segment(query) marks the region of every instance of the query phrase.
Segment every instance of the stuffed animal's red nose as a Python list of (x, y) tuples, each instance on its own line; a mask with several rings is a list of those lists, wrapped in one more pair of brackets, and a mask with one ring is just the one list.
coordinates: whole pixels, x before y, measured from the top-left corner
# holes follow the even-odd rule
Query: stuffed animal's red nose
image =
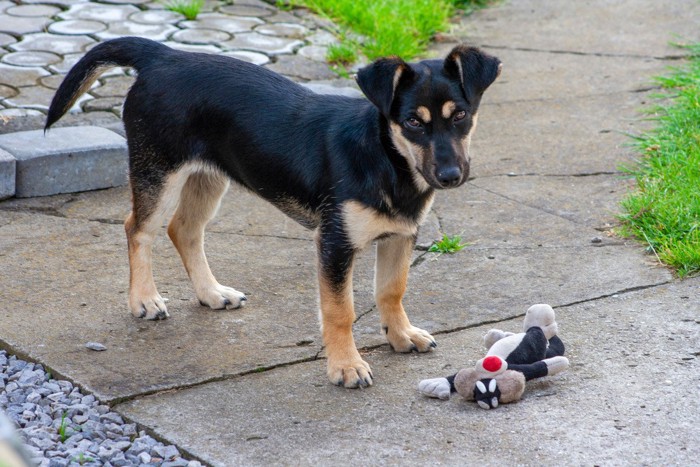
[(502, 359), (496, 356), (489, 356), (484, 359), (482, 364), (484, 369), (490, 372), (496, 372), (501, 369), (502, 365)]

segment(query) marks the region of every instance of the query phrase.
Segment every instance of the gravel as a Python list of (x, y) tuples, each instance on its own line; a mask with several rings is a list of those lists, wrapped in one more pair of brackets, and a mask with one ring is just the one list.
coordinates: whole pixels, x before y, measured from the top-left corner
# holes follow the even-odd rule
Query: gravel
[[(93, 395), (84, 395), (68, 381), (54, 380), (41, 365), (23, 361), (0, 349), (0, 411), (5, 413), (16, 425), (26, 454), (37, 465), (43, 467), (86, 466), (132, 466), (195, 467), (202, 466), (200, 462), (183, 459), (176, 446), (164, 444), (147, 435), (144, 431), (138, 431), (136, 424), (125, 422), (120, 415), (99, 402)], [(7, 440), (0, 439), (0, 445)]]

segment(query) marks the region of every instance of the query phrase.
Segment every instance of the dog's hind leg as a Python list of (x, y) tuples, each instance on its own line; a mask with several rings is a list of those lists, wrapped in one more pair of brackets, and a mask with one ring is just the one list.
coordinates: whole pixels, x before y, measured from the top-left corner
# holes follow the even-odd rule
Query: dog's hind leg
[(169, 316), (164, 300), (157, 291), (152, 272), (152, 246), (156, 236), (167, 218), (174, 210), (186, 178), (181, 171), (168, 175), (154, 167), (142, 170), (134, 164), (131, 171), (132, 204), (133, 208), (125, 222), (125, 229), (127, 238), (130, 270), (129, 307), (134, 316), (151, 320), (165, 319)]
[(228, 178), (212, 169), (206, 169), (192, 172), (182, 188), (179, 206), (168, 227), (168, 234), (179, 253), (194, 287), (196, 295), (202, 305), (207, 306), (213, 309), (238, 308), (244, 305), (246, 298), (244, 294), (232, 288), (223, 286), (218, 283), (211, 271), (204, 252), (204, 232), (206, 225), (214, 216), (229, 185)]
[(411, 256), (416, 238), (394, 235), (379, 241), (377, 245), (377, 255), (375, 273), (375, 296), (380, 315), (382, 329), (393, 349), (398, 352), (409, 352), (414, 351), (423, 352), (430, 351), (436, 344), (432, 336), (427, 332), (411, 325), (402, 304), (402, 299), (406, 289)]

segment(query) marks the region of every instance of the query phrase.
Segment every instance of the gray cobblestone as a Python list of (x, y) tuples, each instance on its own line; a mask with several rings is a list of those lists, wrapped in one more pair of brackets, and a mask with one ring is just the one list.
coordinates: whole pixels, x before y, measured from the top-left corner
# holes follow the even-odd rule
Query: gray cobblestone
[(15, 96), (19, 93), (18, 89), (17, 89), (13, 87), (1, 84), (0, 85), (0, 100), (2, 99), (11, 98)]
[(30, 5), (18, 5), (10, 7), (5, 10), (5, 13), (9, 15), (23, 17), (50, 17), (55, 15), (61, 11), (60, 8), (48, 5), (38, 4), (33, 5), (29, 4)]
[(4, 63), (17, 66), (28, 67), (39, 67), (51, 65), (61, 61), (61, 57), (58, 55), (50, 52), (36, 51), (23, 51), (19, 52), (14, 52), (4, 55), (1, 60)]
[(106, 30), (108, 26), (104, 23), (99, 21), (83, 19), (77, 19), (73, 20), (66, 20), (53, 23), (48, 27), (48, 31), (55, 34), (68, 35), (79, 35), (94, 34)]
[(274, 23), (272, 24), (265, 24), (255, 27), (254, 31), (261, 34), (267, 35), (288, 37), (290, 38), (303, 39), (308, 34), (309, 30), (302, 25), (289, 23)]
[(264, 65), (270, 62), (270, 58), (266, 55), (261, 53), (248, 51), (228, 51), (230, 52), (225, 52), (221, 55), (229, 56), (252, 63), (259, 65)]
[(0, 15), (0, 32), (22, 35), (22, 34), (42, 32), (51, 21), (49, 18), (43, 17), (18, 17), (2, 14), (4, 15)]
[(197, 20), (193, 21), (183, 21), (178, 24), (184, 28), (192, 28), (217, 29), (232, 34), (243, 33), (252, 31), (254, 27), (265, 23), (261, 19), (252, 17), (236, 17), (224, 15), (216, 13), (211, 13), (207, 14), (202, 14), (198, 16)]
[(163, 41), (167, 40), (169, 36), (179, 30), (175, 27), (168, 24), (150, 24), (138, 23), (131, 21), (123, 21), (109, 24), (106, 30), (94, 35), (102, 40), (106, 40), (124, 36), (135, 36), (142, 37), (158, 41)]
[(0, 47), (4, 47), (13, 43), (17, 41), (16, 40), (12, 35), (5, 33), (0, 33)]
[(66, 54), (84, 52), (88, 46), (95, 44), (96, 41), (86, 36), (79, 35), (71, 36), (46, 33), (38, 33), (24, 36), (21, 41), (9, 46), (9, 49), (16, 51), (42, 51), (62, 55)]
[(118, 6), (84, 2), (73, 5), (69, 10), (59, 14), (58, 16), (63, 19), (80, 19), (100, 21), (106, 23), (124, 21), (132, 14), (142, 11), (131, 5)]
[(233, 49), (241, 49), (254, 51), (271, 55), (291, 54), (297, 49), (301, 48), (305, 43), (299, 40), (263, 35), (255, 32), (250, 33), (244, 33), (235, 35), (234, 39), (230, 41), (222, 43), (222, 47)]
[(182, 43), (203, 45), (208, 44), (215, 44), (231, 40), (232, 38), (231, 34), (220, 30), (199, 28), (195, 29), (181, 30), (176, 32), (172, 35), (171, 39)]

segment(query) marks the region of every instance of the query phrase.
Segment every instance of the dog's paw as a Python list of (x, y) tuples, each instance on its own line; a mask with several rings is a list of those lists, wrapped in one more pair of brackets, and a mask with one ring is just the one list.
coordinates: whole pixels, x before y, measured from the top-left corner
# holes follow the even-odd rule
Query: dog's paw
[(135, 317), (150, 320), (163, 320), (170, 317), (165, 304), (166, 300), (157, 293), (155, 295), (147, 297), (135, 297), (130, 300), (130, 308), (131, 312)]
[(421, 352), (427, 352), (433, 350), (437, 345), (433, 337), (425, 330), (410, 325), (405, 328), (391, 327), (383, 326), (382, 329), (391, 347), (397, 352), (406, 353), (414, 351)]
[(363, 388), (373, 385), (373, 376), (369, 364), (359, 357), (349, 360), (339, 360), (333, 361), (329, 359), (328, 363), (327, 372), (329, 379), (333, 384), (347, 388)]
[(247, 299), (245, 294), (234, 289), (217, 284), (215, 286), (205, 290), (197, 295), (200, 302), (203, 306), (207, 306), (215, 310), (226, 309), (237, 309), (243, 307), (245, 304)]

